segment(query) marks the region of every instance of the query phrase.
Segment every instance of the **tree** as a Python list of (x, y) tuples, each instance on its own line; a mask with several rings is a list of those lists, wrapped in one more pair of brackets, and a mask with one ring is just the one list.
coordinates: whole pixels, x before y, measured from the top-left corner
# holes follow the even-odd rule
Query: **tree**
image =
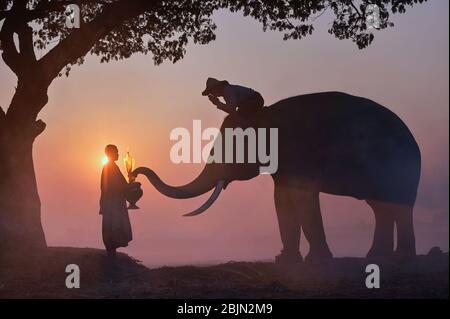
[[(175, 62), (184, 57), (186, 46), (189, 40), (199, 44), (206, 44), (215, 39), (215, 25), (211, 17), (216, 10), (225, 9), (252, 17), (261, 23), (264, 31), (268, 29), (284, 32), (284, 39), (300, 39), (312, 33), (314, 21), (328, 10), (334, 19), (328, 32), (340, 39), (351, 39), (360, 48), (366, 48), (374, 39), (369, 29), (374, 26), (380, 30), (393, 25), (390, 19), (390, 13), (405, 12), (406, 7), (421, 3), (426, 0), (361, 0), (357, 1), (343, 0), (283, 0), (273, 1), (251, 0), (176, 0), (172, 1), (140, 0), (0, 0), (0, 37), (3, 62), (17, 75), (17, 88), (7, 110), (0, 109), (0, 253), (45, 248), (46, 242), (40, 219), (40, 205), (32, 157), (33, 141), (44, 131), (46, 124), (37, 117), (48, 101), (47, 90), (54, 79), (68, 73), (73, 65), (82, 64), (86, 54), (98, 55), (102, 62), (127, 58), (138, 52), (152, 55), (156, 65), (166, 60)], [(81, 11), (79, 28), (71, 28), (66, 22), (68, 5), (76, 5)], [(373, 4), (376, 4), (377, 25), (369, 25), (368, 18), (373, 17)], [(43, 56), (38, 60), (36, 56), (37, 51)]]

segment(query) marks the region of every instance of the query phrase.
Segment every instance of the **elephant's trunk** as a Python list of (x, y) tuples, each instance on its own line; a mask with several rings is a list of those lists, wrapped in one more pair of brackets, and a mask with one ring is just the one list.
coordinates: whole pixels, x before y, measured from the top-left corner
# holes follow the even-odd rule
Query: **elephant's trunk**
[(194, 216), (200, 214), (209, 208), (218, 198), (225, 183), (222, 179), (214, 179), (211, 174), (207, 174), (205, 168), (202, 172), (194, 181), (182, 186), (171, 186), (164, 183), (154, 171), (145, 167), (140, 167), (133, 171), (134, 176), (141, 174), (145, 175), (151, 183), (158, 191), (166, 196), (173, 198), (180, 199), (192, 198), (203, 194), (215, 187), (214, 191), (208, 200), (199, 208), (184, 216)]
[(185, 185), (179, 186), (172, 186), (164, 183), (154, 171), (148, 168), (144, 167), (136, 168), (132, 174), (136, 176), (140, 174), (145, 175), (153, 186), (162, 194), (171, 198), (179, 199), (183, 199), (196, 197), (205, 193), (213, 189), (217, 182), (213, 177), (206, 173), (206, 170), (203, 170), (201, 174), (197, 178), (191, 182)]

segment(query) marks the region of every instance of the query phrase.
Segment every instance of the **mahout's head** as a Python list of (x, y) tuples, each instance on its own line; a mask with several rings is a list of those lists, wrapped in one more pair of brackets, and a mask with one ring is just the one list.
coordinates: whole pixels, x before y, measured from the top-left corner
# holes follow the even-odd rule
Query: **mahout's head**
[(221, 81), (214, 78), (208, 78), (206, 82), (206, 87), (204, 91), (202, 93), (203, 96), (213, 95), (214, 96), (223, 96), (224, 92), (224, 88), (228, 85), (229, 85), (229, 82), (225, 80)]
[(112, 144), (110, 144), (105, 147), (105, 153), (111, 163), (112, 162), (117, 161), (119, 157), (119, 154), (117, 146)]

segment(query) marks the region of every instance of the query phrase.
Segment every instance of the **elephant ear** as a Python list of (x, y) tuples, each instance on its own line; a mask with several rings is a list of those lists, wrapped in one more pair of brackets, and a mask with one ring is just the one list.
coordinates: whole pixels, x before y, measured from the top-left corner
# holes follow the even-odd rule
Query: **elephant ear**
[(246, 122), (244, 118), (237, 113), (235, 114), (231, 114), (226, 116), (224, 120), (220, 129), (221, 133), (223, 134), (225, 130), (225, 128), (234, 128), (239, 127), (244, 128), (249, 127), (248, 123)]
[[(257, 157), (256, 159), (256, 163), (221, 163), (217, 165), (222, 167), (222, 170), (225, 172), (223, 176), (225, 181), (224, 190), (232, 181), (239, 180), (249, 180), (259, 175), (259, 170), (260, 164)], [(255, 129), (256, 133), (256, 139), (257, 141), (258, 127), (253, 125), (257, 121), (248, 120), (240, 115), (236, 116), (233, 114), (226, 117), (221, 125), (220, 132), (222, 135), (222, 157), (224, 158), (226, 150), (225, 151), (226, 145), (225, 140), (226, 136), (225, 131), (227, 129), (233, 129), (240, 128), (244, 130), (251, 127)], [(244, 144), (246, 154), (244, 155), (246, 160), (248, 159), (248, 141), (246, 138)], [(233, 145), (234, 149), (232, 154), (236, 154), (236, 145), (234, 140)], [(213, 148), (210, 155), (213, 156)], [(255, 114), (257, 120), (258, 119), (257, 114)]]
[(265, 123), (269, 115), (268, 112), (272, 109), (268, 107), (264, 107), (262, 110), (258, 111), (246, 116), (241, 115), (238, 110), (226, 116), (222, 124), (221, 128), (221, 132), (223, 132), (225, 128), (234, 128), (239, 127), (244, 129), (250, 127), (255, 127), (253, 128), (261, 127), (265, 127), (264, 123)]
[[(238, 127), (244, 129), (248, 127), (250, 127), (249, 126), (241, 116), (237, 116), (233, 114), (231, 115), (226, 116), (220, 128), (220, 133), (224, 139), (225, 135), (225, 129), (228, 128), (234, 129)], [(209, 156), (211, 159), (214, 155), (214, 150), (216, 146), (216, 144), (215, 143), (213, 148), (212, 146)], [(221, 143), (222, 153), (223, 154), (225, 154), (225, 144), (222, 139)]]

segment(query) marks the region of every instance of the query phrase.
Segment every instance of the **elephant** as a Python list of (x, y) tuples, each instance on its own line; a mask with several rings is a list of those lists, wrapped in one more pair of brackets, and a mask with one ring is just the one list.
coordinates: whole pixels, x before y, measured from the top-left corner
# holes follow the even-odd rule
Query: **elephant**
[[(278, 128), (278, 170), (271, 174), (274, 182), (274, 199), (280, 235), (283, 248), (275, 260), (281, 263), (295, 263), (303, 260), (299, 250), (300, 235), (302, 229), (309, 244), (309, 252), (304, 261), (321, 262), (333, 259), (327, 243), (320, 209), (319, 194), (324, 193), (351, 197), (366, 201), (373, 211), (375, 218), (375, 227), (372, 246), (366, 256), (372, 258), (384, 258), (393, 256), (412, 257), (416, 255), (413, 221), (413, 212), (421, 170), (421, 157), (419, 148), (411, 132), (401, 119), (387, 108), (369, 99), (340, 92), (320, 92), (296, 96), (281, 100), (244, 119), (234, 114), (226, 116), (220, 129), (241, 127)], [(227, 185), (234, 181), (253, 179), (260, 174), (259, 163), (222, 163), (208, 162), (196, 179), (182, 186), (170, 186), (163, 182), (153, 170), (145, 167), (138, 167), (132, 175), (144, 174), (159, 192), (169, 197), (178, 199), (193, 198), (214, 189), (213, 193), (202, 207), (188, 215), (197, 215), (208, 209)], [(394, 227), (397, 231), (396, 246), (394, 251)]]

